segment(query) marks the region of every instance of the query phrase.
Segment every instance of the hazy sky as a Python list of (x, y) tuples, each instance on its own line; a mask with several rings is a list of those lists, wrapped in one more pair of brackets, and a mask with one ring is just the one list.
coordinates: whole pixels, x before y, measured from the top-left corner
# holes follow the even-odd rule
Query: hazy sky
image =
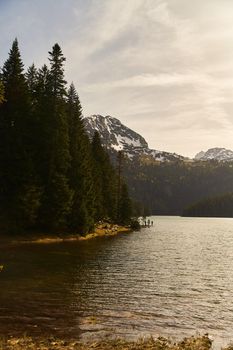
[(17, 35), (25, 66), (30, 65), (33, 61), (38, 67), (47, 61), (48, 52), (56, 41), (60, 44), (67, 59), (66, 66), (66, 76), (69, 83), (73, 80), (79, 93), (85, 117), (91, 114), (111, 115), (118, 118), (126, 125), (143, 135), (151, 148), (175, 152), (192, 157), (198, 151), (218, 146), (233, 149), (233, 0), (45, 0), (0, 0), (0, 66), (6, 59), (13, 40)]

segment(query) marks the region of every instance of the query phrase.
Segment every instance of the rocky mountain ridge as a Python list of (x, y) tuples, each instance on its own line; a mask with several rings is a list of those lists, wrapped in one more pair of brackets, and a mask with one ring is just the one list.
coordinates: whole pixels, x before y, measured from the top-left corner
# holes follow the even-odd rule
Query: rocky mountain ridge
[(175, 153), (168, 152), (151, 149), (148, 146), (148, 144), (144, 138), (140, 135), (134, 131), (124, 125), (116, 118), (109, 116), (94, 115), (84, 118), (84, 124), (87, 132), (90, 137), (92, 137), (95, 131), (99, 132), (103, 144), (109, 151), (124, 151), (125, 155), (130, 159), (132, 159), (137, 156), (148, 156), (154, 159), (154, 160), (162, 162), (167, 161), (171, 161), (184, 160), (184, 157)]
[(145, 139), (139, 134), (126, 126), (122, 124), (120, 120), (111, 116), (93, 115), (84, 118), (84, 124), (89, 137), (92, 137), (95, 131), (99, 132), (103, 145), (111, 152), (115, 153), (118, 151), (124, 151), (125, 155), (131, 160), (135, 157), (144, 156), (159, 162), (180, 161), (190, 162), (215, 160), (221, 162), (233, 161), (233, 151), (223, 148), (218, 147), (209, 149), (206, 152), (202, 151), (197, 154), (193, 159), (188, 158), (178, 154), (159, 150), (150, 149)]
[(202, 151), (197, 154), (194, 159), (203, 161), (214, 160), (221, 161), (219, 162), (233, 161), (233, 151), (225, 148), (215, 147), (217, 148), (211, 148), (206, 151), (207, 152)]

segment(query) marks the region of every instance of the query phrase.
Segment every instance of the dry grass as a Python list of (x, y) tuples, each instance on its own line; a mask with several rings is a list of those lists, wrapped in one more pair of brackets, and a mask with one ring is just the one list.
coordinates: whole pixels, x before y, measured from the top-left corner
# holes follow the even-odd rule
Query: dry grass
[[(136, 342), (128, 341), (121, 339), (109, 340), (105, 340), (89, 343), (83, 343), (75, 341), (66, 341), (50, 339), (33, 339), (29, 337), (4, 339), (0, 341), (0, 350), (70, 350), (210, 350), (212, 343), (208, 336), (203, 336), (186, 338), (180, 342), (174, 343), (164, 338), (160, 337), (157, 339), (152, 338), (144, 339), (140, 339)], [(233, 350), (230, 346), (227, 350)]]

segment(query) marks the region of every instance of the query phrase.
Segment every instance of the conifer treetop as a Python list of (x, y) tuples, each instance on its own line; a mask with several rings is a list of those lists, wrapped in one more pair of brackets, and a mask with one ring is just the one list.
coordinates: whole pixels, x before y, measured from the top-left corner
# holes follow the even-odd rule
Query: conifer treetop
[(52, 51), (49, 51), (49, 55), (50, 55), (49, 59), (50, 63), (50, 74), (51, 88), (53, 93), (55, 97), (63, 97), (66, 95), (66, 91), (65, 86), (66, 86), (66, 82), (64, 78), (64, 70), (63, 66), (66, 59), (63, 54), (60, 46), (57, 43), (53, 46)]
[(72, 81), (68, 90), (68, 101), (69, 105), (71, 105), (76, 108), (79, 112), (80, 114), (80, 118), (82, 115), (82, 107), (80, 101), (79, 96), (75, 87)]
[(2, 71), (3, 72), (2, 76), (4, 82), (14, 77), (19, 77), (22, 79), (24, 79), (23, 73), (24, 67), (19, 49), (18, 42), (17, 38), (16, 37), (9, 52), (9, 56), (8, 58), (4, 64)]

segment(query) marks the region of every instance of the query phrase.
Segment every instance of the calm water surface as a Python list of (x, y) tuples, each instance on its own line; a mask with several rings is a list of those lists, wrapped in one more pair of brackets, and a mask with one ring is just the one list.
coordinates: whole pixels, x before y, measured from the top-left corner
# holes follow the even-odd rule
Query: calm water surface
[(124, 234), (113, 237), (96, 239), (91, 241), (48, 244), (20, 244), (0, 243), (0, 265), (5, 265), (0, 275), (0, 334), (50, 334), (64, 337), (69, 336), (78, 337), (82, 339), (97, 338), (110, 335), (126, 337), (130, 339), (151, 334), (155, 336), (159, 334), (176, 338), (194, 334), (207, 332), (214, 337), (216, 346), (223, 345), (233, 340), (233, 219), (217, 219), (166, 217), (154, 217), (154, 226), (131, 234)]

